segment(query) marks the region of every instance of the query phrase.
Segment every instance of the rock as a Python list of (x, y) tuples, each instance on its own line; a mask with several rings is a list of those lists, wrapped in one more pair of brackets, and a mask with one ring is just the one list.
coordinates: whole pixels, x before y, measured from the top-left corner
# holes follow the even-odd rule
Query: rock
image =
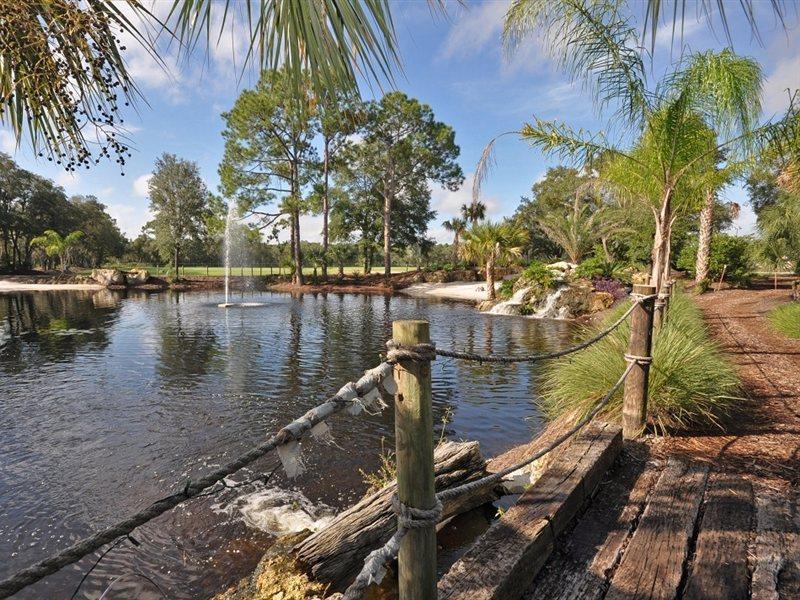
[(567, 311), (566, 317), (576, 317), (585, 314), (591, 310), (593, 290), (591, 286), (583, 285), (571, 285), (564, 290), (559, 299), (558, 307), (566, 307)]
[(650, 278), (649, 274), (645, 273), (633, 273), (631, 277), (632, 284), (643, 284), (645, 285), (649, 283), (649, 278)]
[(611, 293), (603, 291), (598, 292), (594, 292), (591, 297), (590, 306), (590, 312), (598, 312), (609, 308), (614, 304), (615, 298)]
[(131, 270), (126, 273), (125, 278), (128, 285), (139, 285), (147, 283), (150, 276), (148, 270), (141, 268), (137, 268)]
[(489, 300), (485, 300), (478, 303), (477, 308), (479, 311), (484, 312), (491, 310), (498, 302), (498, 301)]
[(93, 279), (100, 284), (105, 286), (114, 285), (125, 285), (125, 276), (122, 271), (115, 269), (94, 269), (91, 274), (92, 279)]

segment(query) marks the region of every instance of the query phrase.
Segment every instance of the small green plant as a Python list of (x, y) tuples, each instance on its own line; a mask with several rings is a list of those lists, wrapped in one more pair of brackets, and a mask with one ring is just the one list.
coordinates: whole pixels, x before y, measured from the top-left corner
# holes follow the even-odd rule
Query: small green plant
[[(718, 423), (738, 401), (739, 381), (733, 369), (710, 338), (699, 309), (686, 294), (674, 293), (666, 323), (654, 333), (653, 354), (649, 383), (648, 415), (657, 429), (663, 431), (684, 428), (693, 423)], [(629, 321), (589, 348), (572, 355), (571, 360), (554, 362), (545, 373), (542, 406), (548, 416), (553, 417), (572, 412), (579, 418), (587, 414), (613, 385), (627, 366), (624, 358), (630, 333)], [(623, 391), (619, 391), (604, 409), (606, 418), (620, 419)], [(587, 336), (617, 320), (626, 307), (622, 306), (611, 313), (599, 329), (587, 329)]]
[(369, 485), (364, 495), (368, 495), (381, 489), (396, 479), (397, 471), (396, 458), (394, 452), (387, 448), (385, 444), (385, 438), (381, 437), (381, 450), (379, 456), (379, 465), (378, 470), (372, 473), (368, 473), (361, 469), (359, 471), (365, 484)]
[(512, 278), (503, 280), (497, 292), (498, 298), (502, 300), (506, 300), (510, 298), (513, 294), (514, 290), (514, 285), (518, 278)]
[(616, 279), (626, 281), (626, 274), (625, 265), (615, 261), (609, 261), (599, 256), (593, 256), (581, 262), (575, 270), (575, 275), (580, 278), (591, 279), (600, 277)]
[(800, 339), (800, 303), (794, 302), (777, 307), (768, 313), (768, 320), (774, 329), (790, 337)]
[(554, 279), (553, 274), (546, 264), (537, 261), (532, 261), (525, 269), (521, 275), (521, 279), (528, 282), (539, 285), (544, 288), (548, 288), (552, 286)]

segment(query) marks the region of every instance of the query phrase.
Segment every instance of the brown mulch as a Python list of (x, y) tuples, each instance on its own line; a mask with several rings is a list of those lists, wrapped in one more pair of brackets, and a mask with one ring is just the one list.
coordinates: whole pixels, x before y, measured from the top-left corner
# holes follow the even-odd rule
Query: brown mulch
[(724, 430), (694, 431), (653, 441), (654, 451), (664, 455), (681, 455), (710, 462), (715, 469), (768, 479), (776, 486), (797, 485), (800, 480), (800, 340), (792, 339), (773, 330), (765, 316), (773, 308), (790, 300), (790, 291), (785, 289), (737, 290), (731, 289), (699, 296), (696, 301), (704, 313), (713, 337), (735, 366), (742, 383), (744, 397), (737, 411), (724, 424)]

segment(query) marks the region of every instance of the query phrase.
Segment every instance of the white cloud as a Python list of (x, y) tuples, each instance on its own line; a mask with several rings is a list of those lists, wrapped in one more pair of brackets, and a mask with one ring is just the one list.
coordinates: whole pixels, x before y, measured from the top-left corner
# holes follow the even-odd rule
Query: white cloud
[(62, 171), (56, 176), (55, 181), (56, 184), (62, 187), (69, 192), (74, 192), (81, 180), (80, 176), (76, 173)]
[(141, 206), (134, 206), (126, 204), (108, 204), (107, 211), (111, 217), (115, 219), (121, 231), (128, 237), (132, 239), (138, 236), (141, 232), (142, 227), (152, 218), (152, 213), (148, 210), (143, 210)]
[[(459, 216), (460, 212), (461, 206), (465, 204), (471, 204), (474, 173), (469, 173), (461, 187), (457, 191), (452, 191), (436, 186), (433, 187), (431, 195), (432, 199), (432, 208), (437, 211), (437, 215), (438, 219), (443, 220), (453, 216)], [(498, 212), (501, 207), (501, 203), (499, 199), (492, 197), (482, 197), (481, 201), (486, 205), (488, 218), (496, 219), (499, 215)]]
[(144, 198), (148, 197), (149, 193), (149, 182), (152, 177), (152, 173), (148, 173), (140, 176), (134, 180), (133, 185), (133, 192), (135, 196), (139, 197)]
[(13, 156), (15, 154), (17, 147), (16, 139), (11, 132), (4, 130), (0, 130), (0, 151), (8, 154)]
[(441, 57), (447, 59), (457, 57), (463, 58), (474, 55), (482, 51), (490, 44), (496, 49), (500, 49), (503, 18), (510, 3), (506, 0), (500, 1), (489, 1), (477, 6), (467, 6), (461, 13), (460, 17), (454, 20), (451, 26), (440, 52)]

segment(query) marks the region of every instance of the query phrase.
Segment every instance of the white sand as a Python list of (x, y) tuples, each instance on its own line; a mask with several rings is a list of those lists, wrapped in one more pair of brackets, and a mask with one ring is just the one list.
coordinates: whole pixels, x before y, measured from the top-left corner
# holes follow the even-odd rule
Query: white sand
[(104, 289), (102, 285), (96, 284), (38, 284), (21, 283), (13, 281), (0, 280), (0, 293), (5, 292), (31, 291), (68, 290), (97, 290)]
[[(418, 283), (402, 289), (398, 292), (415, 297), (435, 297), (440, 298), (476, 302), (486, 301), (487, 295), (485, 282), (450, 282), (448, 283)], [(500, 284), (496, 283), (496, 289)]]

